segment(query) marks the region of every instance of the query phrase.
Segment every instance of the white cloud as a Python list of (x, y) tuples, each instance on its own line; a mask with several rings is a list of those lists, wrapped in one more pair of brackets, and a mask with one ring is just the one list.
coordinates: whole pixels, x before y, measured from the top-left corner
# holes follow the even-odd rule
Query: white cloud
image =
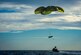
[(0, 9), (1, 7), (4, 8), (2, 7), (6, 8), (4, 7), (12, 8), (16, 7), (14, 8), (17, 9), (21, 10), (21, 12), (13, 13), (0, 13), (0, 32), (6, 32), (13, 31), (13, 33), (18, 33), (24, 30), (40, 29), (44, 29), (51, 28), (64, 30), (73, 29), (77, 30), (81, 30), (81, 15), (69, 14), (65, 15), (65, 13), (63, 14), (59, 13), (58, 15), (60, 16), (54, 15), (54, 13), (53, 13), (50, 15), (45, 16), (43, 15), (34, 15), (34, 9), (36, 9), (32, 6), (29, 6), (22, 4), (21, 5), (17, 4), (9, 4), (11, 5), (7, 4), (3, 4), (1, 5), (0, 6), (1, 6)]
[(76, 22), (81, 21), (81, 16), (73, 15), (66, 15), (64, 16), (59, 16), (55, 17), (47, 18), (38, 19), (37, 21), (44, 22)]
[(18, 9), (25, 8), (23, 9), (32, 8), (32, 6), (30, 6), (23, 4), (16, 4), (6, 3), (2, 3), (1, 5), (0, 3), (0, 8), (9, 8), (14, 9)]
[(74, 5), (72, 5), (68, 7), (66, 6), (65, 8), (64, 6), (65, 14), (77, 14), (81, 15), (81, 1), (79, 1)]
[(3, 18), (6, 20), (19, 20), (23, 19), (24, 14), (23, 17), (21, 13), (0, 13), (0, 19), (4, 19)]
[(81, 30), (81, 27), (62, 27), (60, 28), (57, 29), (66, 30)]
[[(27, 19), (31, 21), (30, 22), (26, 21), (28, 22), (22, 22), (20, 21), (21, 20), (21, 19), (15, 19), (21, 22), (15, 22), (16, 21), (13, 22), (4, 21), (6, 22), (0, 22), (0, 31), (7, 31), (18, 30), (16, 31), (21, 30), (26, 30), (39, 29), (43, 29), (52, 28), (64, 30), (73, 29), (81, 30), (81, 28), (80, 24), (77, 24), (78, 20), (80, 23), (80, 20), (81, 22), (80, 17), (75, 16), (69, 16), (71, 15), (67, 16), (69, 15), (65, 16), (55, 17), (46, 18), (48, 17), (41, 17), (41, 19), (40, 19), (36, 16), (35, 18), (31, 19), (31, 17), (28, 17)], [(22, 19), (22, 20), (27, 20), (25, 19), (27, 17), (22, 16)], [(9, 20), (12, 21), (13, 21), (13, 19)], [(3, 19), (7, 20), (5, 18), (5, 17)], [(80, 18), (79, 19), (79, 20), (76, 19)], [(50, 21), (50, 25), (49, 23)], [(32, 16), (32, 15), (31, 14), (31, 16)], [(73, 18), (74, 17), (74, 20)], [(52, 23), (51, 24), (51, 22), (52, 22)]]
[[(28, 13), (28, 15), (33, 14), (35, 14), (33, 12), (35, 8), (31, 6), (24, 4), (15, 4), (11, 3), (13, 4), (9, 3), (4, 3), (0, 4), (0, 9), (13, 10), (18, 11), (18, 13), (22, 13), (27, 15)], [(15, 12), (14, 11), (14, 13), (15, 13)], [(7, 15), (8, 15), (8, 14), (7, 13)], [(9, 13), (9, 15), (10, 15), (10, 14)]]

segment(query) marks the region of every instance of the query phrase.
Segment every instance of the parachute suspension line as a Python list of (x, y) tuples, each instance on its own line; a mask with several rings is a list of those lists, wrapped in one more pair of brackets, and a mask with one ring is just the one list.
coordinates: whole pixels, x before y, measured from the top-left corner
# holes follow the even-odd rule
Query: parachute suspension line
[(56, 1), (54, 0), (49, 0), (50, 2), (49, 1), (48, 6), (52, 6), (56, 5)]
[(51, 27), (52, 23), (50, 22), (52, 22), (50, 18), (49, 23), (49, 36), (53, 35), (52, 34), (51, 31)]
[(52, 25), (53, 23), (52, 18), (49, 18), (49, 36), (53, 36), (52, 31)]
[[(52, 29), (53, 22), (51, 18), (49, 20), (49, 28), (50, 26), (49, 32), (49, 36), (53, 36), (51, 29)], [(55, 0), (51, 0), (53, 4), (52, 6), (55, 5), (56, 5), (56, 1)], [(49, 4), (51, 5), (51, 3)]]
[[(49, 36), (52, 36), (52, 31), (51, 30), (52, 24), (52, 20), (53, 19), (49, 18), (49, 28), (50, 26), (49, 31)], [(54, 0), (51, 0), (50, 6), (51, 4), (52, 6), (55, 4)], [(52, 4), (53, 2), (53, 5)]]
[[(51, 5), (52, 2), (54, 4), (52, 5), (56, 5), (55, 6), (46, 6), (48, 7), (41, 6), (35, 9), (34, 13), (36, 14), (47, 15), (51, 14), (53, 12), (57, 11), (63, 13), (64, 13), (64, 9), (58, 6), (57, 7), (56, 4), (56, 0), (48, 0), (51, 1), (51, 3), (49, 2), (51, 4), (48, 5)], [(53, 27), (53, 23), (52, 18), (49, 18), (49, 22), (46, 22), (50, 25), (48, 25), (49, 29), (49, 36), (47, 37), (54, 37), (52, 36), (52, 32), (51, 29), (53, 29), (49, 27)]]
[[(49, 32), (49, 36), (53, 36), (53, 31), (51, 31), (53, 24), (52, 18), (50, 18), (49, 21), (49, 25), (50, 29)], [(53, 6), (56, 6), (56, 2), (58, 1), (55, 0), (51, 0), (53, 4)], [(50, 2), (50, 4), (51, 4), (51, 3)]]

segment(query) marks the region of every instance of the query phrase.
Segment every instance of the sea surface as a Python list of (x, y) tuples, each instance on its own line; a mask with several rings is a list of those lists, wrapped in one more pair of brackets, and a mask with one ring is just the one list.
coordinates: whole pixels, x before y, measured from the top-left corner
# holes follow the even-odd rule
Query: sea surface
[(72, 51), (62, 50), (61, 49), (59, 53), (57, 52), (53, 52), (50, 50), (0, 50), (0, 55), (81, 55), (81, 51)]

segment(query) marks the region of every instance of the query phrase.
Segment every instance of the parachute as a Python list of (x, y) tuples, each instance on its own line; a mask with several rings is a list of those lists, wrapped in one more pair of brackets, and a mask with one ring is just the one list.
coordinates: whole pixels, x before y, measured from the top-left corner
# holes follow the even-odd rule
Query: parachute
[(64, 12), (64, 9), (60, 7), (56, 6), (58, 12)]
[[(41, 6), (37, 8), (36, 8), (34, 12), (35, 14), (48, 15), (52, 13), (53, 12), (57, 11), (63, 13), (64, 13), (64, 9), (62, 7), (56, 6), (51, 6), (43, 7), (45, 6)], [(53, 38), (53, 36), (51, 35), (49, 35), (48, 38)]]
[(42, 6), (40, 7), (35, 10), (35, 14), (39, 14), (46, 8)]
[(40, 14), (45, 15), (51, 14), (51, 12), (56, 11), (60, 12), (64, 12), (64, 9), (58, 6), (46, 6), (48, 7), (40, 6), (42, 7), (37, 7), (39, 8), (35, 9), (34, 13), (36, 14)]

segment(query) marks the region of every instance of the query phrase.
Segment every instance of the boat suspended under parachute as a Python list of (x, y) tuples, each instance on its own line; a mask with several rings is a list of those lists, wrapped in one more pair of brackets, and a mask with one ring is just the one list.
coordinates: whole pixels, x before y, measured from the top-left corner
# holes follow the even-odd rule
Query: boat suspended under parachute
[(48, 38), (52, 38), (54, 36), (48, 36)]
[(48, 7), (40, 6), (42, 7), (37, 7), (39, 8), (35, 9), (34, 13), (36, 14), (40, 14), (45, 15), (51, 14), (51, 12), (56, 11), (60, 12), (64, 12), (64, 9), (58, 6), (46, 6)]

